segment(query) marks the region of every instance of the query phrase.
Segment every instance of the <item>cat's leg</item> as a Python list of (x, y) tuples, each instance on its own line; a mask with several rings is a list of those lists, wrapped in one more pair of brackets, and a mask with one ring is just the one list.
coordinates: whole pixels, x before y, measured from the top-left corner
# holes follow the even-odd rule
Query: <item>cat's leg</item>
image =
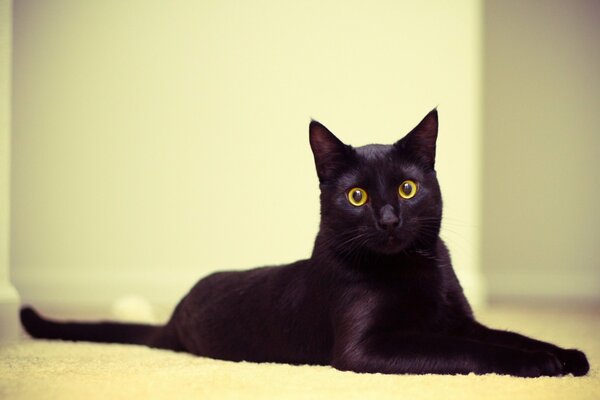
[(469, 337), (479, 341), (496, 345), (505, 346), (530, 351), (544, 351), (554, 354), (561, 362), (563, 366), (563, 372), (566, 374), (571, 373), (576, 376), (585, 375), (589, 370), (589, 364), (584, 353), (576, 349), (563, 349), (553, 344), (534, 339), (528, 337), (514, 332), (492, 329), (485, 326), (479, 323), (475, 322), (468, 331)]
[(424, 374), (428, 373), (445, 374), (467, 374), (472, 372), (477, 374), (494, 373), (526, 377), (549, 376), (558, 376), (563, 374), (561, 362), (554, 354), (543, 351), (528, 351), (486, 343), (466, 338), (421, 334), (411, 335), (388, 333), (369, 336), (355, 340), (338, 340), (335, 345), (332, 364), (336, 369), (360, 372), (403, 374)]

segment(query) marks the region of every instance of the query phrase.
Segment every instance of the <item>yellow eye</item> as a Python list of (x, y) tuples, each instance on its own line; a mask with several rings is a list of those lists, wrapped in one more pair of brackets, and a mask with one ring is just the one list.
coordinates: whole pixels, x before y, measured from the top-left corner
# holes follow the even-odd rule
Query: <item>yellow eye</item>
[(355, 206), (359, 207), (363, 205), (367, 202), (368, 198), (367, 192), (364, 189), (356, 187), (351, 189), (348, 192), (348, 201), (354, 206)]
[(418, 189), (417, 183), (411, 180), (405, 180), (399, 187), (398, 192), (399, 190), (399, 195), (404, 199), (409, 199), (413, 198), (416, 194)]

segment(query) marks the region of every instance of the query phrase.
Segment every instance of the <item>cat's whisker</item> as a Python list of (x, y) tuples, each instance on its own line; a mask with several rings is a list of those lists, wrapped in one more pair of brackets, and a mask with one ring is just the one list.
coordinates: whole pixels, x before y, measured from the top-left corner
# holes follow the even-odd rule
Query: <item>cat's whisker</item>
[(353, 252), (356, 248), (359, 248), (366, 243), (367, 243), (371, 236), (368, 232), (364, 232), (364, 233), (354, 236), (341, 243), (338, 244), (339, 248), (345, 252), (349, 253)]

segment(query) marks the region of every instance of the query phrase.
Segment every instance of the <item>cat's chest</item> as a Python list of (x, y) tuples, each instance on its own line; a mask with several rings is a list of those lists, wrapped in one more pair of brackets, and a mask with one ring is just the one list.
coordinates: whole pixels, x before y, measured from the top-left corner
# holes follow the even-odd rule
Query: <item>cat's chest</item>
[(376, 285), (369, 285), (366, 290), (370, 297), (374, 299), (373, 304), (375, 310), (393, 315), (398, 314), (405, 318), (427, 315), (437, 313), (444, 303), (444, 296), (437, 282), (391, 282), (386, 284)]
[(385, 329), (428, 330), (443, 330), (447, 324), (448, 306), (443, 288), (439, 281), (433, 278), (427, 281), (419, 279), (394, 281), (395, 280), (371, 282), (367, 281), (346, 287), (341, 306), (344, 310), (343, 314), (350, 320), (362, 326), (375, 326)]

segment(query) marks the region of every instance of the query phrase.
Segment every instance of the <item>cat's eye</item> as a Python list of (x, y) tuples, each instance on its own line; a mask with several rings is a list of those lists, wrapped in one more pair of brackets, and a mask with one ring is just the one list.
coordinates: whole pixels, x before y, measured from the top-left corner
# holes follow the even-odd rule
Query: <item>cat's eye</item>
[(363, 205), (367, 202), (368, 198), (367, 192), (363, 189), (358, 187), (353, 187), (355, 188), (350, 189), (347, 194), (348, 200), (353, 206), (359, 207)]
[(409, 199), (413, 198), (416, 194), (418, 189), (418, 187), (417, 183), (411, 180), (405, 180), (399, 187), (398, 192), (399, 190), (399, 195), (404, 199)]

